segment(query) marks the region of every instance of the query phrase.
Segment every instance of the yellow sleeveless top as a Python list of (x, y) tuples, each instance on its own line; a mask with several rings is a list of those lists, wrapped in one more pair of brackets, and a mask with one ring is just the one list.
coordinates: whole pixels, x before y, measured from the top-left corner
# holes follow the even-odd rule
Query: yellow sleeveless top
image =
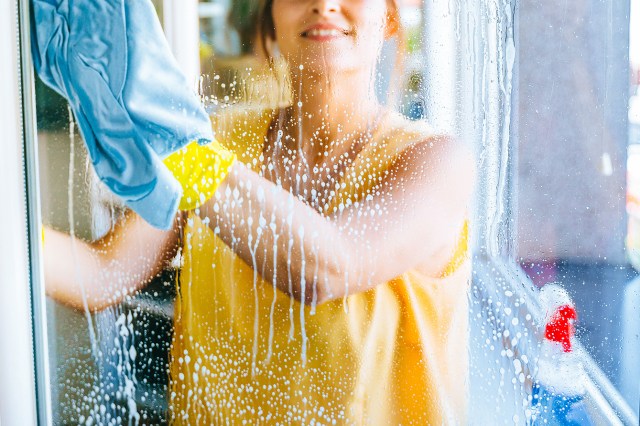
[[(171, 352), (169, 402), (171, 423), (182, 425), (235, 424), (466, 424), (468, 380), (468, 283), (470, 276), (470, 262), (467, 251), (467, 225), (454, 237), (459, 242), (447, 267), (437, 276), (427, 276), (416, 270), (411, 270), (371, 290), (313, 307), (302, 305), (277, 289), (241, 259), (195, 216), (191, 215), (187, 220), (175, 312), (175, 329)], [(409, 122), (397, 116), (387, 116), (375, 140), (364, 148), (353, 163), (331, 205), (364, 197), (390, 166), (400, 152), (429, 135), (425, 125)], [(257, 170), (265, 136), (272, 117), (272, 112), (244, 111), (217, 118), (215, 125), (219, 141), (236, 152), (238, 158)]]

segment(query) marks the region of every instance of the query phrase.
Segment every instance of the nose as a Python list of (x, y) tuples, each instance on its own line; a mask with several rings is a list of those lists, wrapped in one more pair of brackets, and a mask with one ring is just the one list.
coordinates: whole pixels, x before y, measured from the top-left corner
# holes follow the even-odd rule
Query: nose
[(313, 13), (322, 15), (326, 14), (337, 13), (340, 9), (340, 0), (317, 0), (313, 2), (312, 9)]

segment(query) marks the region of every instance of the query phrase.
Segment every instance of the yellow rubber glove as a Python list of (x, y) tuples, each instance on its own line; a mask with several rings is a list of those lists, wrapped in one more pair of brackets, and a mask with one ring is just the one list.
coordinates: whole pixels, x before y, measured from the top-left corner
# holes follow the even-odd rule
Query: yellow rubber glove
[(192, 210), (200, 206), (212, 197), (220, 183), (228, 173), (231, 167), (236, 160), (236, 155), (214, 140), (206, 145), (199, 145), (195, 141), (164, 159), (164, 163), (181, 185), (183, 190), (183, 194), (179, 206), (180, 210)]

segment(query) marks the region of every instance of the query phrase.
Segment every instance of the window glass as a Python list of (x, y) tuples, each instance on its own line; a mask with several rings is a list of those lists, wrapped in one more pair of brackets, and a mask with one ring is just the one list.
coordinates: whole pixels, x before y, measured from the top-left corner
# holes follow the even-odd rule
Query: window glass
[(637, 16), (638, 2), (631, 1), (631, 24), (629, 28), (629, 3), (602, 3), (595, 1), (582, 1), (570, 5), (524, 2), (520, 11), (520, 33), (519, 132), (516, 188), (513, 195), (517, 200), (516, 231), (514, 257), (538, 289), (550, 283), (558, 283), (567, 290), (577, 309), (576, 333), (582, 346), (636, 413), (638, 409), (640, 372), (637, 368), (638, 295), (637, 264), (636, 184), (638, 169), (635, 131), (638, 121), (633, 115), (637, 81)]
[[(167, 0), (154, 3), (165, 29), (198, 27), (200, 76), (189, 83), (211, 118), (216, 148), (237, 156), (217, 191), (201, 196), (216, 178), (206, 171), (224, 169), (224, 155), (197, 148), (175, 161), (174, 175), (198, 187), (195, 197), (205, 203), (179, 214), (173, 231), (163, 232), (148, 225), (98, 178), (73, 112), (66, 100), (37, 79), (35, 83), (49, 348), (50, 380), (54, 424), (211, 424), (215, 423), (420, 424), (544, 424), (568, 413), (586, 424), (637, 423), (640, 373), (637, 369), (639, 292), (634, 254), (636, 248), (634, 146), (640, 124), (635, 109), (639, 76), (638, 59), (629, 55), (629, 44), (638, 43), (625, 5), (586, 0), (563, 6), (533, 2), (452, 2), (329, 0), (210, 0), (182, 8)], [(184, 58), (184, 52), (167, 31), (176, 58)], [(577, 384), (572, 389), (558, 385), (558, 380)], [(218, 164), (198, 163), (199, 154)], [(629, 62), (634, 86), (628, 88)]]

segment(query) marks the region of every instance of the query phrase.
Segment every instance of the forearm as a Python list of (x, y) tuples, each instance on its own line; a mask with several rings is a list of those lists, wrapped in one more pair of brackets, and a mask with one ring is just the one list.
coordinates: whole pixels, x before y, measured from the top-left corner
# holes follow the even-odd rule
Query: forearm
[(351, 245), (343, 236), (336, 224), (287, 191), (252, 172), (241, 165), (235, 165), (214, 195), (200, 210), (200, 215), (209, 225), (212, 230), (247, 263), (262, 273), (265, 280), (275, 283), (280, 290), (305, 303), (317, 303), (343, 296), (346, 290), (345, 279), (354, 280), (358, 274), (354, 272), (349, 258)]
[(127, 218), (115, 226), (114, 230), (100, 240), (90, 243), (50, 229), (45, 228), (44, 260), (46, 293), (57, 301), (79, 309), (99, 310), (120, 302), (128, 295), (140, 289), (163, 269), (176, 252), (178, 237), (177, 231), (160, 231), (148, 225), (134, 214), (128, 214)]
[(44, 259), (45, 281), (46, 294), (56, 300), (77, 309), (84, 309), (97, 310), (107, 305), (110, 298), (110, 293), (103, 283), (108, 281), (100, 278), (105, 272), (100, 256), (90, 244), (82, 240), (54, 230), (45, 229)]
[(473, 160), (466, 148), (457, 147), (448, 139), (436, 139), (434, 144), (422, 143), (413, 146), (396, 159), (385, 179), (368, 190), (358, 202), (354, 202), (326, 217), (281, 187), (268, 181), (240, 164), (235, 165), (215, 193), (200, 211), (200, 215), (218, 235), (236, 254), (284, 292), (307, 303), (315, 300), (320, 302), (368, 290), (417, 266), (423, 274), (438, 276), (451, 259), (459, 240), (473, 184)]

